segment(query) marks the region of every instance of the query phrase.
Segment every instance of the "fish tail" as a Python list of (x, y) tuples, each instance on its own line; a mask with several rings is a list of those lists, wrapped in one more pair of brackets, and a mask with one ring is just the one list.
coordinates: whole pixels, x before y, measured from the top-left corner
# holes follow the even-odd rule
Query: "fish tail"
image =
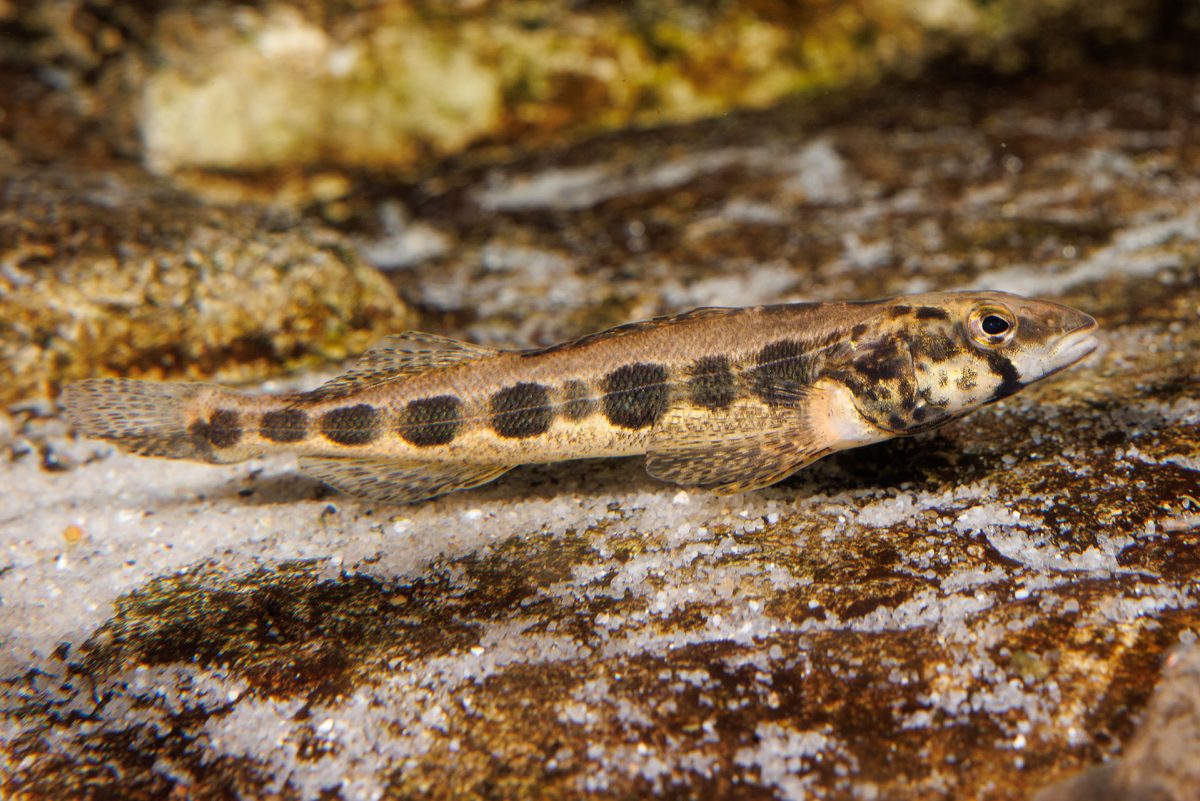
[(221, 397), (233, 397), (237, 394), (217, 386), (203, 383), (170, 383), (124, 379), (101, 378), (75, 382), (65, 387), (61, 398), (69, 421), (80, 435), (107, 440), (132, 453), (155, 457), (215, 462), (228, 460), (217, 458), (209, 444), (211, 431), (198, 436), (192, 421), (198, 419), (198, 409)]

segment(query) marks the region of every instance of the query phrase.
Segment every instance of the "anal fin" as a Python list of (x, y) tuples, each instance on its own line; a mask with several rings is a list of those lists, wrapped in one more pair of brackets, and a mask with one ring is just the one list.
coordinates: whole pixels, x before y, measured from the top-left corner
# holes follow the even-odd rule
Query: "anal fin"
[(647, 471), (655, 477), (678, 484), (703, 486), (727, 494), (753, 490), (774, 484), (813, 462), (849, 445), (825, 424), (824, 407), (830, 399), (820, 388), (793, 391), (790, 404), (776, 407), (751, 399), (741, 399), (720, 410), (684, 406), (671, 410), (658, 421), (651, 434), (647, 455)]
[(491, 481), (511, 469), (511, 465), (475, 464), (452, 462), (424, 462), (353, 458), (303, 457), (298, 462), (301, 471), (349, 494), (378, 502), (391, 503), (412, 503), (456, 490), (474, 487)]
[(342, 397), (381, 383), (495, 355), (500, 352), (496, 349), (423, 332), (410, 331), (404, 333), (385, 337), (363, 354), (350, 370), (302, 396), (304, 401), (316, 401)]

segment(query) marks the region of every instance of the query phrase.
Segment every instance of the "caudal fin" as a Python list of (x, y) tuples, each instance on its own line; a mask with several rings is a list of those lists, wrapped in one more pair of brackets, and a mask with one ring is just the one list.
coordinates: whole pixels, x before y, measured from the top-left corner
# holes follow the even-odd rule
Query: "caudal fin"
[(108, 378), (85, 380), (67, 385), (62, 394), (67, 419), (81, 435), (110, 441), (133, 453), (158, 457), (210, 461), (210, 454), (188, 430), (187, 409), (202, 395), (223, 392), (222, 388), (202, 383), (170, 383)]

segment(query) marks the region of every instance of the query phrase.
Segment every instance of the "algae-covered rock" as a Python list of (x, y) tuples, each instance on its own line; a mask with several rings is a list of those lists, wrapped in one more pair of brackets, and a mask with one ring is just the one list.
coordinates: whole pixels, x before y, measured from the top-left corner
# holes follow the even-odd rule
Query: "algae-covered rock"
[(5, 366), (5, 379), (0, 385), (0, 404), (37, 395), (50, 396), (66, 380), (103, 375), (135, 375), (151, 377), (220, 376), (232, 381), (263, 377), (288, 367), (344, 358), (362, 351), (382, 333), (404, 328), (411, 316), (390, 285), (334, 231), (277, 212), (251, 207), (217, 208), (205, 206), (134, 168), (108, 165), (12, 166), (0, 173), (0, 360)]
[(735, 108), (762, 107), (797, 91), (831, 90), (897, 73), (914, 76), (930, 61), (954, 52), (976, 64), (1013, 71), (1033, 63), (1073, 64), (1090, 46), (1135, 41), (1157, 29), (1157, 10), (1138, 0), (1036, 2), (1032, 0), (904, 2), (893, 0), (822, 4), (740, 3), (691, 4), (665, 0), (592, 4), (535, 0), (507, 3), (413, 2), (409, 0), (340, 4), (303, 0), (246, 4), (225, 2), (155, 4), (68, 0), (27, 5), (19, 17), (27, 36), (11, 46), (59, 67), (81, 106), (92, 109), (100, 128), (127, 152), (139, 152), (158, 170), (222, 169), (258, 170), (299, 165), (396, 169), (428, 166), (428, 159), (486, 142), (533, 149), (554, 135), (685, 121)]

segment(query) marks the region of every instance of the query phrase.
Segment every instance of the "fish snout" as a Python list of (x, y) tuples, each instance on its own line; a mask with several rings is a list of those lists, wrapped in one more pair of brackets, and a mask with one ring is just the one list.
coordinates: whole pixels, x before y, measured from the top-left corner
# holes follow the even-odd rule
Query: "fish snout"
[(1074, 323), (1059, 340), (1051, 351), (1048, 366), (1048, 374), (1064, 369), (1083, 359), (1094, 351), (1098, 345), (1098, 340), (1095, 334), (1099, 327), (1095, 319), (1085, 313), (1072, 310), (1073, 318), (1070, 322)]
[(1090, 333), (1098, 329), (1099, 325), (1095, 318), (1088, 314), (1074, 309), (1069, 309), (1070, 314), (1066, 315), (1064, 329), (1067, 335), (1071, 335), (1081, 331)]

